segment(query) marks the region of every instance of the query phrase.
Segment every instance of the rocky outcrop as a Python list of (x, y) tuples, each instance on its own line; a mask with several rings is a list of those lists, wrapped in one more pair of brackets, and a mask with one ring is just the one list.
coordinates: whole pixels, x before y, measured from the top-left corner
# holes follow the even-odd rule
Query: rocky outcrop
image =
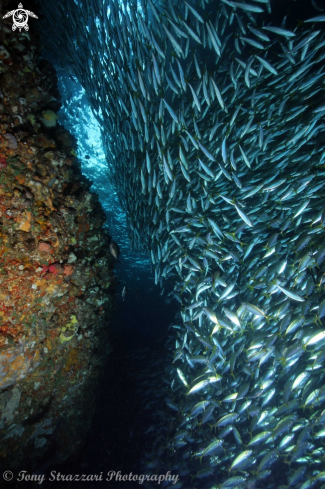
[(105, 227), (105, 215), (96, 195), (89, 192), (90, 184), (82, 174), (76, 155), (76, 143), (72, 136), (60, 126), (57, 114), (60, 104), (55, 71), (49, 63), (39, 58), (35, 40), (29, 32), (11, 32), (11, 18), (2, 24), (0, 43), (0, 468), (20, 468), (22, 461), (26, 470), (65, 460), (81, 445), (91, 421), (96, 387), (103, 364), (110, 350), (108, 338), (109, 311), (112, 306), (115, 279), (113, 273), (115, 261), (108, 251), (111, 239)]

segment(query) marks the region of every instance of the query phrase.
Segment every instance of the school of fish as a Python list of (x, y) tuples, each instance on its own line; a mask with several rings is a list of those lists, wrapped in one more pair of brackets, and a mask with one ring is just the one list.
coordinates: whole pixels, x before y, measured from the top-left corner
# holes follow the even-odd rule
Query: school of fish
[[(325, 29), (325, 12), (316, 0), (310, 2), (315, 15), (289, 28), (285, 16), (279, 25), (271, 22), (273, 0), (166, 0), (158, 2), (151, 0), (101, 0), (54, 2), (50, 0), (43, 11), (50, 25), (43, 42), (55, 45), (59, 63), (83, 84), (101, 129), (111, 179), (126, 213), (132, 245), (151, 254), (156, 283), (171, 288), (171, 296), (180, 303), (180, 319), (172, 326), (168, 347), (172, 355), (170, 363), (162, 368), (162, 378), (157, 378), (153, 366), (148, 367), (147, 387), (141, 387), (146, 407), (153, 411), (153, 435), (144, 468), (158, 474), (164, 466), (180, 475), (180, 480), (169, 487), (232, 488), (325, 488), (325, 238)], [(56, 20), (64, 26), (57, 29)]]

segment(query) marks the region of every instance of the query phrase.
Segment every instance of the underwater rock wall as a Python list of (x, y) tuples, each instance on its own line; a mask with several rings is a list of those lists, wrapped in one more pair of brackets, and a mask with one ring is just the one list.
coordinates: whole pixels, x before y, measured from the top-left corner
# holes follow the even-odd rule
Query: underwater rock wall
[(0, 469), (19, 468), (23, 461), (24, 470), (47, 467), (67, 459), (73, 453), (77, 453), (90, 425), (94, 406), (95, 390), (101, 369), (110, 351), (108, 336), (109, 311), (112, 307), (115, 278), (113, 272), (115, 260), (108, 252), (111, 239), (104, 225), (105, 215), (96, 195), (89, 192), (90, 184), (82, 174), (76, 156), (76, 141), (58, 123), (56, 113), (60, 107), (55, 69), (47, 62), (40, 59), (33, 33), (11, 31), (10, 18), (1, 25), (0, 52)]

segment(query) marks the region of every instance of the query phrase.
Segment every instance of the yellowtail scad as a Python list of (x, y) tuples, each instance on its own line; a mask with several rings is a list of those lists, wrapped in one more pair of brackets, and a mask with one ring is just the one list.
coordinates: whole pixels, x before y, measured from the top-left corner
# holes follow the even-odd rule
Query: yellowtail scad
[(49, 0), (42, 14), (48, 18), (48, 30), (44, 29), (44, 43), (55, 47), (59, 64), (75, 76), (84, 87), (100, 125), (110, 176), (127, 216), (131, 243), (151, 256), (157, 285), (172, 284), (172, 296), (180, 303), (180, 315), (169, 340), (170, 362), (163, 371), (163, 381), (153, 375), (148, 364), (148, 378), (152, 379), (145, 402), (156, 412), (154, 434), (142, 469), (156, 474), (163, 467), (181, 476), (175, 487), (226, 488), (320, 487), (324, 480), (324, 457), (325, 387), (324, 376), (325, 340), (325, 272), (325, 85), (325, 14), (318, 0), (310, 0), (311, 16), (292, 28), (286, 22), (272, 23), (272, 8), (281, 8), (273, 0), (221, 1), (145, 0), (103, 0), (54, 2)]

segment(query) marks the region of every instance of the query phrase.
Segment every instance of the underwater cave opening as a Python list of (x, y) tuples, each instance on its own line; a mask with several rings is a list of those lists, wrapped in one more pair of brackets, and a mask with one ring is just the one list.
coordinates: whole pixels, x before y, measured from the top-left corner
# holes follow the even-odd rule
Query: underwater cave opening
[[(92, 182), (91, 192), (97, 193), (106, 214), (108, 231), (119, 246), (121, 254), (114, 268), (118, 284), (114, 286), (115, 292), (115, 303), (108, 326), (112, 350), (109, 354), (98, 393), (95, 415), (85, 443), (80, 452), (59, 466), (54, 465), (45, 470), (48, 477), (52, 469), (65, 473), (104, 474), (110, 470), (139, 473), (141, 454), (145, 448), (143, 444), (143, 434), (148, 427), (148, 414), (142, 411), (139, 379), (148, 361), (158, 358), (163, 360), (165, 353), (165, 344), (169, 327), (179, 313), (179, 303), (168, 296), (171, 289), (167, 283), (164, 291), (155, 285), (149, 257), (138, 251), (132, 250), (127, 231), (126, 219), (118, 201), (115, 191), (108, 178), (104, 152), (102, 147), (100, 127), (91, 110), (84, 90), (71, 76), (60, 68), (56, 68), (62, 105), (59, 115), (59, 122), (75, 137), (77, 145), (76, 153), (81, 165), (83, 175)], [(89, 482), (87, 488), (96, 487), (107, 482)], [(55, 59), (47, 52), (42, 55), (55, 65)], [(124, 488), (123, 483), (112, 480), (109, 484)], [(121, 299), (124, 285), (127, 289), (125, 300)], [(82, 483), (74, 482), (73, 487), (86, 487)], [(50, 487), (61, 486), (56, 482), (52, 482)], [(125, 487), (133, 487), (129, 481)], [(134, 378), (135, 371), (139, 377)]]
[[(58, 79), (58, 85), (62, 101), (62, 107), (59, 113), (59, 122), (75, 136), (77, 144), (77, 155), (80, 162), (83, 175), (92, 182), (91, 192), (97, 194), (106, 214), (108, 231), (120, 248), (121, 254), (115, 266), (115, 274), (117, 278), (116, 297), (116, 305), (112, 316), (111, 327), (113, 337), (118, 338), (134, 348), (136, 344), (141, 348), (146, 342), (163, 338), (166, 334), (168, 325), (172, 322), (179, 308), (176, 301), (169, 297), (171, 290), (168, 281), (164, 290), (155, 286), (150, 257), (141, 251), (133, 250), (128, 234), (126, 216), (120, 205), (114, 188), (109, 178), (101, 137), (101, 128), (93, 114), (86, 95), (85, 91), (78, 82), (61, 69), (57, 69)], [(121, 298), (124, 285), (127, 290), (125, 301)]]

